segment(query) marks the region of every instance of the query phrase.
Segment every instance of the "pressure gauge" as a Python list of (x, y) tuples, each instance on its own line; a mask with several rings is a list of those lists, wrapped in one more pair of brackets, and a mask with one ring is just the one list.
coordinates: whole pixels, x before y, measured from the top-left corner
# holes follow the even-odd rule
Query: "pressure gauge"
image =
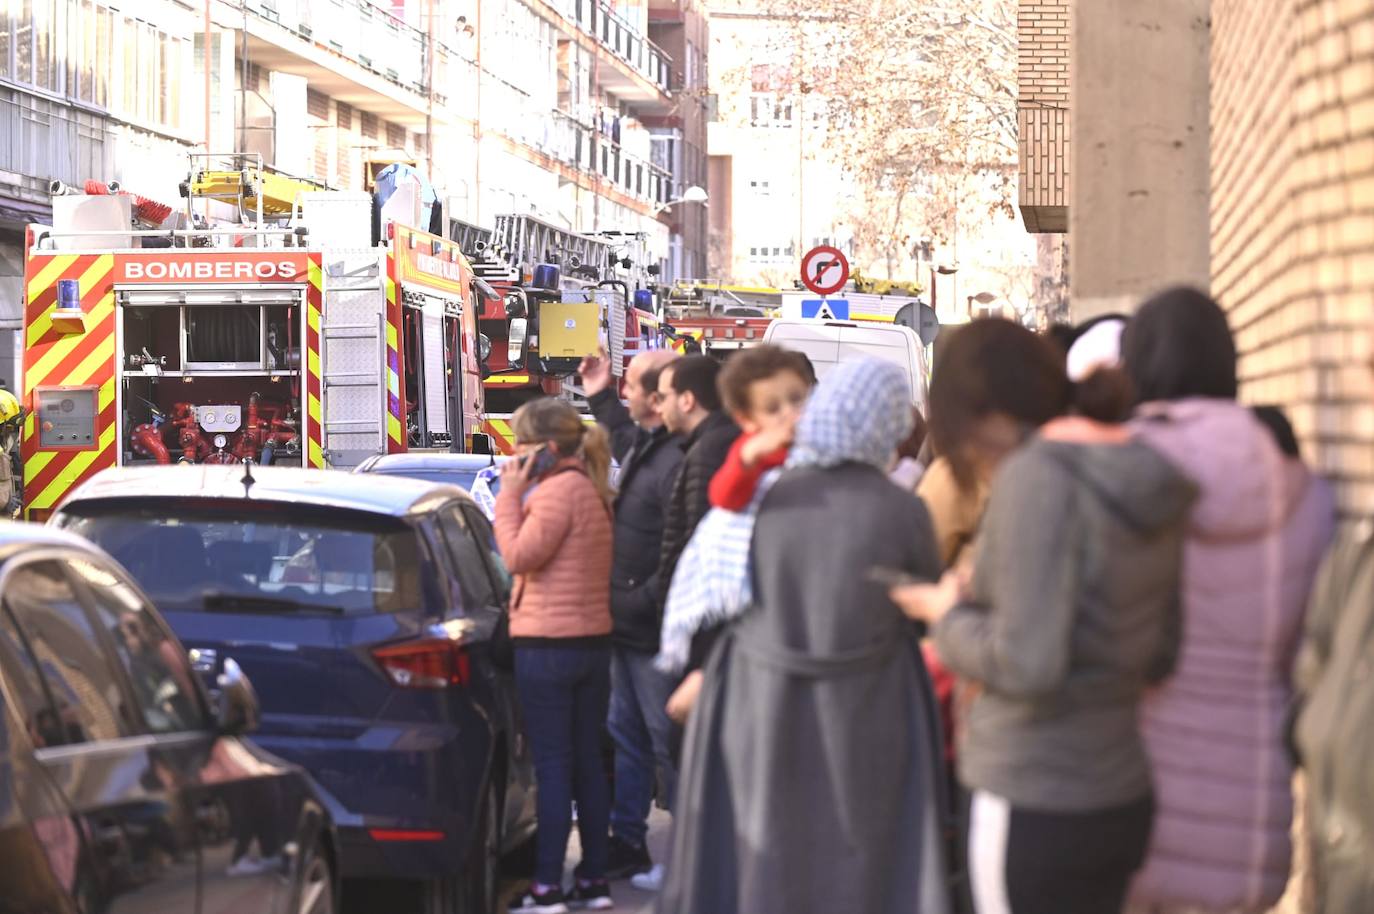
[(222, 434), (217, 434), (213, 440), (216, 448), (223, 449), (227, 443), (227, 437)]

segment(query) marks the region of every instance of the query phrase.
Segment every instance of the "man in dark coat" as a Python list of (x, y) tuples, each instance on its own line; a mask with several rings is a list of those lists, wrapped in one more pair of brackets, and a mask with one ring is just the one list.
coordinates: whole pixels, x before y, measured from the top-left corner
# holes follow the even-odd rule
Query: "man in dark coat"
[(658, 649), (662, 612), (657, 575), (666, 509), (683, 456), (682, 441), (664, 427), (658, 406), (657, 382), (660, 371), (678, 357), (670, 351), (649, 351), (634, 357), (627, 369), (624, 382), (625, 404), (617, 397), (608, 358), (586, 358), (579, 369), (592, 413), (611, 438), (613, 455), (620, 466), (614, 510), (614, 535), (611, 604), (613, 620), (612, 691), (607, 725), (615, 745), (615, 789), (607, 877), (618, 880), (649, 870), (653, 865), (645, 842), (656, 780), (663, 785), (664, 805), (671, 799), (676, 772), (670, 749), (671, 724), (664, 708), (676, 681), (652, 666)]
[(723, 464), (740, 431), (723, 409), (717, 383), (720, 365), (707, 355), (685, 357), (666, 366), (659, 376), (660, 411), (669, 430), (685, 439), (686, 454), (673, 489), (665, 521), (658, 574), (659, 606), (663, 605), (679, 558), (697, 525), (710, 508), (709, 489), (711, 480)]
[(751, 538), (752, 606), (723, 630), (705, 670), (703, 690), (690, 719), (680, 779), (673, 848), (657, 910), (663, 914), (775, 914), (896, 911), (947, 914), (950, 908), (941, 827), (945, 818), (938, 713), (919, 649), (919, 631), (891, 601), (875, 566), (933, 580), (941, 571), (928, 515), (917, 497), (892, 485), (885, 471), (912, 422), (905, 376), (891, 364), (867, 359), (840, 365), (822, 381), (802, 418), (787, 466), (763, 497)]

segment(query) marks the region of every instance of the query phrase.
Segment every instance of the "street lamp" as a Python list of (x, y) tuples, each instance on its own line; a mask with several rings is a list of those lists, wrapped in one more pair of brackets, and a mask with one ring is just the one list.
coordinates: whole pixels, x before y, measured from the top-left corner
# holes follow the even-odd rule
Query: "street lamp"
[(709, 199), (708, 192), (700, 186), (692, 185), (686, 189), (681, 197), (656, 205), (655, 216), (680, 203), (699, 203), (705, 205)]
[(981, 292), (977, 294), (968, 296), (968, 313), (971, 318), (973, 315), (973, 306), (976, 301), (980, 305), (989, 305), (997, 300), (997, 296), (987, 292)]
[(930, 290), (931, 305), (932, 309), (937, 309), (937, 274), (948, 276), (957, 274), (959, 268), (957, 263), (950, 265), (936, 265), (933, 260), (930, 263), (930, 277), (931, 281)]

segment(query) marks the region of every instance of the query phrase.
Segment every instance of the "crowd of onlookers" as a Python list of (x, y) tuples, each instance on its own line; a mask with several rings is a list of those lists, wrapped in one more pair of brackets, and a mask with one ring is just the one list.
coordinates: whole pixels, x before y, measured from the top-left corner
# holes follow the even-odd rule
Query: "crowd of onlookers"
[[(939, 349), (924, 416), (898, 366), (867, 358), (841, 364), (818, 382), (804, 355), (761, 345), (724, 362), (654, 350), (632, 360), (619, 391), (605, 356), (585, 360), (580, 372), (596, 426), (560, 399), (529, 403), (512, 420), (521, 457), (506, 469), (496, 507), (497, 542), (517, 579), (510, 619), (517, 683), (536, 764), (540, 827), (535, 882), (511, 910), (535, 914), (611, 907), (610, 881), (630, 877), (668, 914), (751, 914), (883, 910), (993, 914), (1260, 914), (1276, 904), (1290, 878), (1294, 767), (1306, 778), (1304, 830), (1318, 912), (1374, 912), (1374, 537), (1360, 525), (1333, 542), (1337, 514), (1329, 486), (1307, 467), (1283, 412), (1238, 402), (1237, 352), (1223, 310), (1203, 293), (1174, 288), (1136, 310), (1041, 335), (993, 318), (955, 329)], [(674, 813), (669, 855), (655, 865), (647, 848), (647, 819), (655, 798)], [(583, 855), (571, 886), (563, 886), (564, 855), (575, 808)], [(613, 792), (602, 760), (603, 730), (615, 741)]]

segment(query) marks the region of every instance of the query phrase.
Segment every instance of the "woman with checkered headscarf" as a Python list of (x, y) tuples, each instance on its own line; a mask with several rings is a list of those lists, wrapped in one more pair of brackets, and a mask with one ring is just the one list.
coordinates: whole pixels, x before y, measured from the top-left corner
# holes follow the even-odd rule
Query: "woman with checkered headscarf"
[(675, 838), (658, 910), (675, 914), (777, 914), (816, 911), (910, 911), (944, 914), (950, 910), (941, 834), (944, 806), (936, 706), (921, 661), (917, 628), (907, 621), (870, 570), (878, 566), (933, 580), (940, 570), (927, 513), (918, 498), (891, 483), (886, 473), (912, 422), (907, 378), (896, 365), (864, 358), (840, 365), (822, 380), (806, 409), (785, 469), (766, 481), (743, 521), (701, 549), (719, 556), (716, 572), (729, 578), (721, 587), (701, 591), (699, 611), (712, 616), (714, 600), (738, 600), (742, 586), (749, 604), (714, 616), (730, 620), (705, 669), (705, 683), (689, 726), (676, 804)]

